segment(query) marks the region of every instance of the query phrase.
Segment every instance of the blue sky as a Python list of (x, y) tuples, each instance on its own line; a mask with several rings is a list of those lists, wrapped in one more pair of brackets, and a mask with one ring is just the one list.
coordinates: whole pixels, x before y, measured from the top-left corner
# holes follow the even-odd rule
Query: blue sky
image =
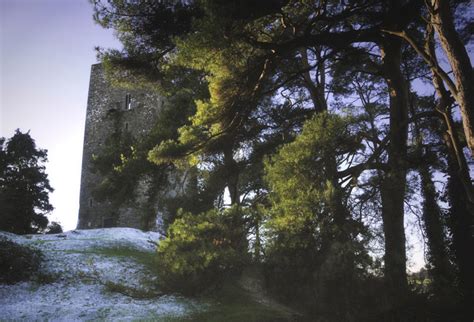
[(106, 30), (95, 24), (92, 18), (92, 7), (87, 0), (0, 0), (0, 137), (11, 137), (17, 128), (23, 131), (30, 131), (38, 146), (48, 150), (47, 172), (55, 192), (50, 196), (52, 205), (56, 208), (49, 218), (60, 222), (66, 230), (75, 229), (78, 213), (82, 146), (90, 70), (90, 66), (97, 62), (94, 46), (120, 48), (119, 42), (114, 38), (112, 31)]

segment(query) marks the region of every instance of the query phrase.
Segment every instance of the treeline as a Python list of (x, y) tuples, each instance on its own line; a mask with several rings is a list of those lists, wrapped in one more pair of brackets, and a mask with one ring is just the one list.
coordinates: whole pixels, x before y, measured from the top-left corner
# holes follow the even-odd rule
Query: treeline
[[(286, 0), (250, 1), (93, 1), (96, 22), (116, 31), (124, 50), (98, 50), (110, 78), (119, 85), (157, 90), (168, 99), (155, 128), (144, 142), (134, 142), (134, 150), (121, 143), (113, 163), (102, 162), (102, 171), (119, 184), (145, 173), (161, 173), (170, 167), (193, 168), (188, 195), (172, 205), (177, 215), (169, 220), (168, 239), (161, 244), (159, 252), (167, 285), (191, 293), (207, 285), (215, 285), (223, 277), (237, 273), (250, 262), (263, 263), (268, 288), (282, 299), (299, 306), (323, 320), (388, 320), (468, 318), (473, 314), (474, 259), (473, 251), (474, 193), (469, 170), (474, 150), (474, 86), (472, 68), (466, 49), (471, 38), (472, 18), (461, 14), (470, 10), (470, 2), (437, 0), (299, 1)], [(416, 294), (408, 279), (405, 221), (413, 212), (419, 216), (426, 245), (430, 285)], [(224, 190), (229, 196), (230, 209), (225, 210)], [(376, 247), (383, 246), (383, 258), (377, 258)]]

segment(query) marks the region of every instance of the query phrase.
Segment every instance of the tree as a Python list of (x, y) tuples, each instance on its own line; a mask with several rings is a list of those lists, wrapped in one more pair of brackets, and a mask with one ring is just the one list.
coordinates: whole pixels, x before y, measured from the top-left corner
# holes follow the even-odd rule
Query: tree
[[(450, 231), (452, 238), (452, 247), (458, 267), (458, 280), (463, 299), (463, 309), (466, 315), (472, 314), (472, 305), (474, 294), (474, 279), (471, 273), (474, 267), (474, 262), (468, 251), (474, 244), (474, 237), (472, 230), (474, 219), (474, 188), (470, 174), (473, 146), (473, 95), (472, 66), (461, 38), (455, 28), (456, 22), (452, 14), (450, 4), (459, 5), (463, 1), (454, 1), (434, 0), (426, 2), (429, 16), (424, 19), (426, 23), (424, 46), (419, 45), (419, 41), (407, 32), (389, 32), (406, 40), (430, 68), (432, 75), (431, 79), (438, 99), (432, 108), (441, 119), (443, 124), (441, 128), (443, 132), (442, 136), (446, 147), (447, 157), (447, 169), (448, 181), (446, 194), (450, 203), (449, 215)], [(435, 31), (452, 70), (452, 78), (449, 72), (443, 70), (436, 46)], [(462, 121), (463, 137), (454, 116), (456, 112), (454, 103), (458, 104)], [(463, 149), (464, 143), (471, 150), (471, 157), (464, 153)], [(429, 179), (429, 173), (425, 173), (425, 184)], [(464, 24), (464, 28), (470, 24)], [(430, 209), (432, 215), (434, 209)]]
[[(411, 113), (411, 82), (422, 78), (427, 69), (410, 47), (398, 37), (411, 28), (419, 28), (425, 3), (421, 0), (313, 1), (261, 1), (257, 8), (246, 1), (168, 1), (152, 4), (112, 0), (96, 2), (96, 19), (105, 26), (116, 29), (123, 39), (126, 50), (121, 56), (111, 55), (124, 63), (138, 60), (150, 64), (147, 80), (152, 74), (161, 79), (156, 86), (163, 87), (172, 82), (169, 71), (193, 71), (197, 80), (208, 87), (208, 95), (195, 97), (196, 111), (178, 131), (178, 138), (157, 143), (149, 155), (154, 162), (167, 161), (172, 159), (217, 160), (227, 171), (222, 186), (236, 187), (231, 194), (234, 203), (239, 203), (244, 168), (248, 165), (258, 168), (258, 160), (275, 154), (279, 146), (294, 141), (295, 150), (284, 157), (294, 158), (305, 152), (302, 142), (312, 129), (317, 137), (316, 127), (306, 126), (306, 133), (302, 135), (301, 124), (313, 114), (327, 113), (334, 116), (345, 116), (350, 109), (357, 118), (357, 137), (363, 147), (344, 162), (337, 164), (338, 154), (334, 151), (327, 152), (323, 162), (315, 163), (304, 169), (303, 180), (314, 171), (320, 171), (321, 179), (308, 183), (309, 194), (328, 188), (318, 186), (318, 182), (329, 182), (332, 199), (325, 200), (327, 217), (341, 222), (350, 221), (357, 205), (367, 212), (359, 211), (362, 219), (377, 215), (385, 242), (384, 273), (390, 305), (390, 314), (401, 320), (409, 289), (406, 271), (405, 203), (410, 197), (407, 177), (416, 166), (413, 158), (425, 158), (428, 154), (413, 153), (413, 124), (416, 119), (425, 120), (436, 116), (430, 111), (422, 111), (417, 108)], [(466, 189), (466, 195), (471, 197), (472, 187), (467, 164), (452, 127), (452, 116), (441, 112), (453, 104), (450, 99), (439, 95), (441, 101), (435, 110), (445, 117), (450, 136), (446, 142), (458, 162), (459, 178)], [(430, 164), (422, 170), (426, 215), (425, 220), (436, 225), (436, 193), (433, 189)], [(318, 216), (313, 229), (308, 225), (295, 235), (303, 246), (311, 245), (300, 253), (288, 251), (296, 259), (290, 264), (310, 264), (311, 258), (305, 256), (314, 245), (312, 232), (325, 223)], [(287, 252), (296, 240), (285, 235), (285, 230), (293, 227), (283, 225), (281, 231), (273, 230), (267, 241), (277, 241), (282, 250)], [(287, 207), (299, 196), (288, 194), (273, 204), (270, 210), (284, 218), (292, 213)], [(427, 224), (435, 257), (439, 257), (435, 241), (444, 231)], [(269, 122), (282, 106), (290, 107), (286, 122)], [(321, 203), (316, 204), (301, 217), (313, 219)], [(189, 20), (170, 37), (162, 31)], [(251, 158), (261, 145), (271, 147), (255, 158)], [(277, 186), (263, 186), (269, 194), (278, 195)], [(283, 187), (291, 183), (283, 171), (280, 180)], [(348, 94), (340, 102), (334, 101), (338, 91)], [(335, 68), (345, 69), (344, 77), (336, 78)], [(233, 158), (243, 150), (245, 162)], [(297, 194), (304, 181), (288, 192)], [(356, 195), (366, 186), (368, 195)], [(343, 86), (351, 80), (357, 83), (349, 88)], [(433, 81), (447, 81), (437, 74)], [(357, 200), (357, 204), (348, 204), (348, 199)], [(265, 253), (267, 261), (275, 254)], [(169, 19), (159, 19), (164, 14), (170, 15)], [(317, 157), (324, 149), (309, 156)], [(291, 150), (288, 145), (279, 152)], [(140, 72), (140, 63), (134, 70)], [(252, 175), (261, 176), (256, 170)], [(250, 182), (260, 181), (254, 177)]]
[(441, 66), (441, 61), (437, 59), (435, 52), (425, 47), (425, 49), (418, 45), (411, 35), (404, 31), (385, 30), (387, 32), (396, 35), (404, 39), (412, 46), (431, 68), (434, 74), (433, 83), (438, 76), (446, 85), (450, 95), (459, 105), (466, 142), (472, 157), (474, 154), (474, 82), (471, 62), (468, 53), (460, 35), (456, 29), (456, 21), (453, 15), (451, 6), (456, 7), (464, 1), (432, 0), (425, 2), (427, 7), (428, 15), (425, 19), (429, 33), (436, 31), (441, 46), (451, 68), (452, 79), (449, 72), (445, 71)]
[(160, 242), (158, 249), (158, 258), (157, 265), (159, 269), (161, 286), (166, 289), (177, 290), (184, 294), (195, 294), (217, 286), (222, 282), (224, 278), (239, 272), (248, 260), (248, 246), (246, 238), (246, 226), (242, 216), (242, 210), (237, 207), (219, 211), (215, 209), (195, 215), (180, 210), (174, 223), (169, 227), (166, 238)]
[(465, 316), (473, 316), (473, 311), (472, 304), (474, 297), (474, 278), (472, 273), (474, 268), (474, 260), (472, 255), (473, 241), (472, 228), (470, 233), (468, 233), (469, 228), (473, 226), (473, 220), (469, 215), (469, 202), (465, 197), (463, 190), (463, 185), (457, 174), (456, 160), (448, 159), (448, 172), (449, 176), (446, 191), (447, 198), (450, 204), (449, 213), (449, 227), (452, 234), (452, 243), (451, 247), (457, 262), (459, 272), (458, 277), (458, 282), (463, 298), (463, 308)]
[(275, 285), (280, 294), (301, 299), (307, 306), (312, 308), (314, 314), (321, 317), (327, 314), (324, 318), (349, 321), (356, 315), (360, 313), (356, 304), (360, 296), (361, 283), (365, 271), (370, 263), (364, 244), (367, 240), (362, 222), (352, 218), (345, 202), (351, 186), (342, 187), (338, 182), (336, 169), (357, 153), (363, 148), (354, 132), (354, 119), (350, 117), (342, 117), (323, 112), (317, 114), (305, 123), (302, 133), (291, 143), (284, 145), (274, 157), (266, 165), (266, 177), (272, 190), (271, 199), (273, 205), (267, 224), (267, 246), (265, 252), (269, 256), (266, 265)]
[(0, 230), (3, 230), (19, 234), (37, 233), (42, 231), (48, 226), (48, 220), (46, 216), (49, 212), (53, 210), (53, 206), (49, 203), (49, 192), (53, 191), (46, 174), (44, 164), (47, 160), (47, 151), (36, 147), (35, 141), (31, 137), (29, 132), (23, 133), (17, 129), (13, 137), (7, 140), (0, 138)]
[(460, 106), (460, 110), (462, 115), (464, 132), (466, 137), (467, 144), (471, 151), (471, 156), (474, 155), (474, 80), (471, 63), (467, 51), (456, 30), (450, 7), (448, 0), (432, 0), (428, 6), (432, 23), (440, 39), (441, 44), (451, 66), (456, 84), (451, 90), (451, 93)]

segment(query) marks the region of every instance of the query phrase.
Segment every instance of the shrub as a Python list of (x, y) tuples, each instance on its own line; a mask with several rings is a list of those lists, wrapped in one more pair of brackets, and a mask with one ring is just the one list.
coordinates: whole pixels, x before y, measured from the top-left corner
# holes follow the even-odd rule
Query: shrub
[(45, 233), (48, 234), (58, 234), (63, 233), (63, 230), (61, 225), (57, 222), (53, 221), (47, 227)]
[(19, 245), (3, 237), (0, 237), (0, 283), (12, 284), (24, 280), (30, 279), (38, 270), (43, 257), (42, 251)]
[(180, 211), (177, 218), (168, 230), (168, 237), (159, 244), (157, 265), (160, 278), (160, 284), (162, 288), (186, 294), (195, 294), (219, 286), (225, 278), (239, 272), (248, 258), (246, 234), (245, 225), (240, 212), (236, 207), (223, 211), (219, 211), (215, 209), (195, 215)]

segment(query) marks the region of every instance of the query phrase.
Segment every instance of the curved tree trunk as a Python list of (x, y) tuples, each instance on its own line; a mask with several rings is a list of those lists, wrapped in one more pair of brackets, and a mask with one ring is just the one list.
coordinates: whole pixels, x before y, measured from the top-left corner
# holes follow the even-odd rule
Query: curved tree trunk
[(470, 149), (472, 155), (474, 155), (474, 78), (471, 63), (465, 47), (462, 42), (455, 28), (453, 17), (451, 13), (448, 0), (431, 0), (431, 7), (430, 9), (431, 21), (439, 37), (443, 49), (446, 55), (452, 70), (456, 85), (456, 93), (451, 93), (460, 107), (462, 118), (464, 131), (466, 138), (467, 144)]

